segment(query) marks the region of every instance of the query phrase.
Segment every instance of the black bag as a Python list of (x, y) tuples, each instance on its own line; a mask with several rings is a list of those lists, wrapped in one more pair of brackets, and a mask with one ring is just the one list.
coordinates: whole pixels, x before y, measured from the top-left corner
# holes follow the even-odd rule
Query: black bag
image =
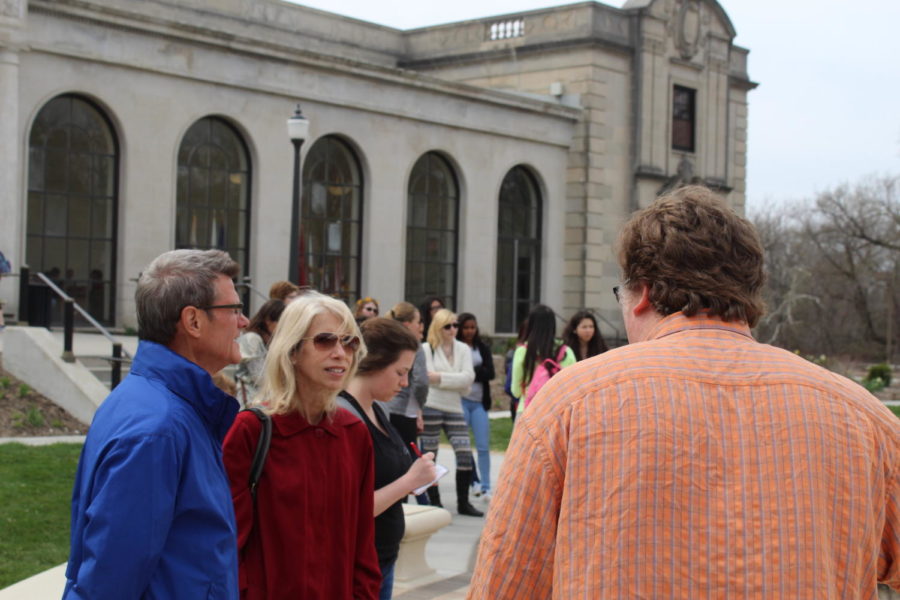
[(271, 441), (272, 431), (272, 424), (271, 417), (261, 409), (257, 407), (251, 407), (244, 410), (253, 412), (261, 422), (261, 428), (256, 449), (250, 471), (249, 482), (249, 487), (254, 506), (255, 504), (257, 486), (263, 470)]

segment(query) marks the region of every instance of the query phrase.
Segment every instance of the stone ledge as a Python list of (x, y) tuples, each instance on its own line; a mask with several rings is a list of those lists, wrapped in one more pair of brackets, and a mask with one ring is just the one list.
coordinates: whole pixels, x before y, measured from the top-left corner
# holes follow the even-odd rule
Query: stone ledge
[(439, 578), (436, 574), (436, 570), (427, 563), (425, 551), (427, 543), (433, 534), (450, 524), (452, 519), (450, 512), (440, 507), (404, 504), (405, 533), (400, 545), (399, 555), (395, 567), (395, 580), (407, 587), (414, 587)]

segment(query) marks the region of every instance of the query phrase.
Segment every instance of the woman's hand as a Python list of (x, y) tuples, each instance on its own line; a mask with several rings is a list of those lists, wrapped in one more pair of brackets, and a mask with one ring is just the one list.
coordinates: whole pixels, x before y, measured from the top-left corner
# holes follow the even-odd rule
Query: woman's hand
[(430, 483), (436, 478), (437, 473), (434, 461), (434, 453), (427, 452), (413, 463), (406, 475), (410, 485), (410, 490), (415, 489)]
[(424, 430), (424, 420), (423, 415), (420, 410), (416, 418), (416, 431), (421, 434)]
[(428, 378), (429, 384), (440, 384), (441, 380), (441, 376), (439, 372), (428, 371)]

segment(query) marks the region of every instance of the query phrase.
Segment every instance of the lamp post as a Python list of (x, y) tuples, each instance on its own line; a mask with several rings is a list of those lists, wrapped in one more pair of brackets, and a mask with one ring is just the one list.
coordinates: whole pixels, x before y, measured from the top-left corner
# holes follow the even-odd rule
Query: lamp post
[(300, 195), (300, 153), (301, 147), (309, 132), (309, 120), (302, 114), (299, 103), (294, 113), (287, 121), (288, 134), (294, 147), (294, 165), (292, 199), (290, 248), (288, 280), (300, 284), (298, 259), (300, 254), (299, 235)]

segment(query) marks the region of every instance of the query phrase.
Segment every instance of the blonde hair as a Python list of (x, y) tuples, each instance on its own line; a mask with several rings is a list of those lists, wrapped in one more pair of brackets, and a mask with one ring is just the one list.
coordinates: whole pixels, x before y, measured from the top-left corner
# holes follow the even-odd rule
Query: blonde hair
[(410, 303), (405, 301), (401, 301), (394, 305), (388, 314), (393, 319), (402, 323), (412, 322), (419, 311), (417, 307)]
[[(345, 383), (352, 378), (366, 353), (366, 347), (354, 318), (348, 307), (341, 301), (316, 292), (310, 292), (287, 305), (279, 320), (279, 324), (269, 345), (264, 370), (265, 377), (258, 397), (265, 403), (264, 409), (271, 414), (283, 414), (298, 411), (308, 419), (317, 416), (308, 414), (309, 407), (303, 402), (303, 390), (298, 390), (294, 366), (292, 359), (297, 356), (317, 316), (328, 313), (333, 315), (341, 321), (341, 331), (360, 337), (360, 346), (353, 354), (350, 367), (345, 376)], [(330, 415), (336, 408), (336, 391), (329, 398), (323, 410)]]
[(367, 297), (359, 298), (356, 302), (355, 317), (360, 317), (362, 310), (366, 304), (370, 303), (374, 304), (377, 310), (381, 310), (378, 301), (371, 297)]
[(441, 331), (444, 326), (456, 320), (456, 315), (451, 311), (447, 309), (440, 309), (434, 316), (429, 327), (427, 335), (427, 343), (435, 350), (441, 343)]

